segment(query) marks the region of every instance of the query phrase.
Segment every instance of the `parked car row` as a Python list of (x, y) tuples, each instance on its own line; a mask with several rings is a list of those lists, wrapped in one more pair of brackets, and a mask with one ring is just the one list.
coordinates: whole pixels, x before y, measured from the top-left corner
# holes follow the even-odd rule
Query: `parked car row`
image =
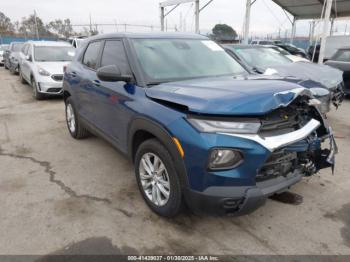
[[(103, 138), (123, 153), (134, 163), (136, 180), (140, 191), (147, 205), (157, 214), (168, 217), (176, 216), (185, 204), (196, 212), (243, 215), (252, 212), (263, 205), (269, 196), (286, 191), (305, 176), (312, 176), (322, 169), (333, 168), (337, 147), (332, 131), (325, 116), (323, 95), (330, 99), (331, 88), (313, 79), (290, 77), (288, 73), (278, 75), (266, 73), (265, 63), (279, 61), (270, 57), (282, 53), (271, 48), (267, 61), (261, 62), (256, 54), (249, 60), (242, 47), (228, 46), (223, 47), (203, 36), (190, 34), (112, 34), (95, 36), (84, 40), (79, 49), (72, 49), (71, 45), (65, 43), (27, 42), (22, 46), (18, 66), (18, 71), (23, 82), (32, 84), (34, 97), (39, 98), (45, 94), (63, 94), (68, 132), (74, 139), (81, 139), (93, 134)], [(337, 74), (330, 74), (329, 83), (341, 81)], [(270, 51), (257, 48), (257, 52)], [(283, 66), (280, 62), (271, 65)], [(290, 65), (296, 66), (288, 59)]]
[[(326, 38), (325, 54), (324, 63), (329, 66), (339, 69), (343, 72), (343, 91), (346, 95), (350, 95), (350, 83), (349, 78), (350, 72), (350, 57), (346, 55), (350, 49), (348, 45), (350, 38), (350, 36), (337, 35), (339, 36), (330, 36)], [(316, 44), (308, 46), (307, 52), (295, 46), (288, 44), (284, 44), (278, 40), (253, 40), (251, 44), (255, 47), (259, 46), (272, 48), (284, 55), (294, 62), (305, 61), (312, 60), (312, 62), (318, 62), (320, 49), (320, 44)], [(317, 72), (319, 76), (329, 78), (329, 75), (324, 71), (330, 71), (323, 66), (323, 69)], [(338, 91), (336, 98), (338, 100), (342, 97)], [(288, 53), (285, 53), (280, 49), (284, 46), (283, 50)], [(295, 74), (295, 72), (291, 70), (290, 74)], [(315, 67), (316, 70), (321, 69), (320, 67)], [(312, 74), (317, 78), (318, 77), (316, 74)], [(310, 72), (306, 70), (306, 75)], [(284, 76), (284, 71), (280, 73)], [(308, 69), (312, 67), (309, 65)], [(295, 75), (299, 77), (298, 73)], [(326, 75), (322, 74), (326, 73)]]
[(313, 93), (322, 103), (319, 107), (319, 110), (324, 114), (330, 111), (332, 102), (337, 108), (342, 101), (344, 96), (343, 89), (343, 79), (341, 71), (328, 66), (315, 64), (303, 61), (293, 62), (290, 57), (269, 46), (259, 45), (224, 45), (226, 51), (238, 61), (250, 72), (267, 75), (276, 75), (284, 77), (293, 77), (297, 78), (298, 84), (310, 89)]
[(63, 67), (67, 65), (73, 59), (76, 50), (68, 43), (64, 42), (46, 41), (29, 41), (25, 43), (11, 43), (9, 47), (6, 51), (5, 63), (5, 68), (10, 70), (13, 73), (18, 73), (22, 83), (26, 83), (30, 84), (33, 90), (33, 96), (39, 100), (50, 95), (62, 95), (63, 93), (62, 85), (63, 77)]

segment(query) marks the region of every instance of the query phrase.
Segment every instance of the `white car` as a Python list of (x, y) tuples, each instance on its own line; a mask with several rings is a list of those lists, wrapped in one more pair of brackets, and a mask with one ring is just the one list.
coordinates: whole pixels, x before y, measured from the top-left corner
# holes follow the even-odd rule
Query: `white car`
[(7, 45), (3, 44), (5, 45), (0, 45), (0, 65), (4, 65), (4, 56), (3, 56), (5, 51), (8, 47), (10, 45)]
[(29, 83), (33, 89), (33, 96), (38, 100), (43, 98), (47, 95), (58, 95), (62, 94), (63, 76), (63, 68), (71, 62), (75, 55), (75, 49), (69, 44), (64, 42), (44, 41), (30, 41), (25, 43), (21, 51), (19, 65), (19, 73), (22, 83)]

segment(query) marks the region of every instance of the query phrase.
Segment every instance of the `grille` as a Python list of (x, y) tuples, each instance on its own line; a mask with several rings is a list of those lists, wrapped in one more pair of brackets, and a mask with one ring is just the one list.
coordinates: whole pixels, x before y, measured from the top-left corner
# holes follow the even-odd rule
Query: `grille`
[(274, 136), (288, 133), (292, 132), (300, 128), (300, 123), (298, 115), (298, 112), (290, 108), (281, 108), (283, 109), (278, 109), (261, 119), (261, 127), (259, 132), (261, 136), (266, 137), (270, 136)]
[(285, 176), (296, 168), (297, 162), (297, 153), (295, 152), (285, 152), (285, 150), (281, 150), (273, 153), (271, 155), (266, 162), (263, 167), (259, 170), (257, 175), (256, 176), (256, 181), (259, 182), (279, 177), (280, 176)]
[(50, 88), (46, 91), (49, 93), (58, 93), (63, 89), (61, 88)]
[(56, 81), (62, 81), (63, 79), (63, 74), (55, 74), (57, 75), (52, 75), (51, 78)]

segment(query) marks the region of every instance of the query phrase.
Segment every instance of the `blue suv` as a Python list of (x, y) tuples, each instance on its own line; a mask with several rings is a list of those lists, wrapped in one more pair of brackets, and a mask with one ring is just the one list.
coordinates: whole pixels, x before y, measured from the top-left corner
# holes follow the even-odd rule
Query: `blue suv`
[[(194, 211), (215, 214), (248, 214), (263, 205), (269, 196), (283, 192), (301, 180), (303, 176), (313, 175), (321, 169), (333, 166), (337, 148), (330, 128), (316, 107), (319, 103), (308, 90), (289, 80), (268, 79), (263, 76), (251, 75), (219, 45), (205, 37), (191, 34), (107, 34), (87, 39), (72, 63), (64, 70), (64, 97), (68, 130), (73, 138), (79, 139), (87, 137), (91, 133), (102, 137), (130, 158), (135, 167), (135, 174), (141, 194), (150, 208), (159, 215), (170, 217), (179, 213), (184, 203)], [(326, 148), (320, 145), (326, 140), (330, 143)]]

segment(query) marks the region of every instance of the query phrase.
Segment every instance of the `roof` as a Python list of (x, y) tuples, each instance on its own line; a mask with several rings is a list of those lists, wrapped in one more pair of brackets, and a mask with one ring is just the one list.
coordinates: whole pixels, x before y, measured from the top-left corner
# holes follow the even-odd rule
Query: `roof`
[(28, 43), (30, 43), (34, 45), (35, 46), (72, 46), (69, 43), (65, 42), (49, 41), (28, 41)]
[[(320, 19), (323, 5), (326, 0), (271, 0), (298, 19)], [(331, 15), (333, 17), (350, 17), (350, 0), (335, 0), (332, 2), (336, 2), (336, 5), (333, 3)]]
[(89, 39), (113, 38), (146, 38), (165, 39), (163, 38), (170, 39), (180, 39), (178, 38), (185, 39), (209, 39), (205, 36), (199, 35), (200, 34), (188, 33), (176, 33), (161, 32), (157, 33), (119, 33), (103, 34), (94, 36)]

